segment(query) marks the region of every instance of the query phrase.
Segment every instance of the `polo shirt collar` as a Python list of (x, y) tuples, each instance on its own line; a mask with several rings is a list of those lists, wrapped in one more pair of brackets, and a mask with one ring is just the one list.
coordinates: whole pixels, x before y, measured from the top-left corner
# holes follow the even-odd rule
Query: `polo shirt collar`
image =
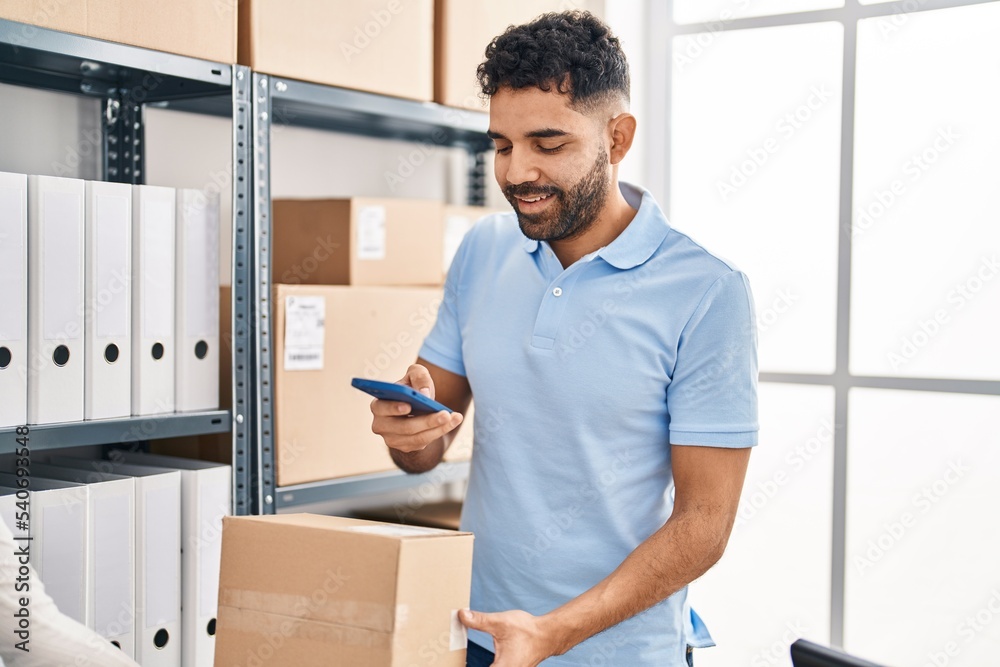
[[(597, 254), (609, 264), (621, 270), (633, 268), (646, 262), (661, 244), (669, 230), (669, 223), (656, 201), (648, 191), (624, 182), (619, 182), (620, 189), (628, 204), (637, 210), (635, 217), (621, 234), (610, 244), (599, 250)], [(523, 247), (526, 252), (534, 253), (540, 245), (538, 241), (525, 237)]]

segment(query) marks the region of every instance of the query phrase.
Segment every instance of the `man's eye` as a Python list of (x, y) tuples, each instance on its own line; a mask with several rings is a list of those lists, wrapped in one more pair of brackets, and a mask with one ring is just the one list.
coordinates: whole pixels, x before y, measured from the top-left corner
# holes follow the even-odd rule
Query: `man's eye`
[(543, 146), (539, 146), (539, 148), (542, 152), (552, 154), (560, 151), (566, 144), (561, 144), (551, 148), (547, 148)]
[(511, 146), (508, 146), (504, 147), (497, 147), (496, 149), (496, 153), (502, 155), (508, 154), (511, 150)]

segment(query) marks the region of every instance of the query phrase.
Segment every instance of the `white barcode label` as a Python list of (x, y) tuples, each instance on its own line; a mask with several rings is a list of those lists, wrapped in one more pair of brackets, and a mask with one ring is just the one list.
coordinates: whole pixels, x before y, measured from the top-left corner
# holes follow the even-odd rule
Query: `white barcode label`
[(322, 370), (324, 363), (325, 313), (325, 298), (318, 296), (287, 296), (285, 304), (285, 331), (284, 370), (291, 371)]
[(386, 256), (386, 210), (384, 206), (364, 206), (359, 209), (357, 220), (358, 225), (356, 242), (357, 258), (361, 260), (384, 260)]

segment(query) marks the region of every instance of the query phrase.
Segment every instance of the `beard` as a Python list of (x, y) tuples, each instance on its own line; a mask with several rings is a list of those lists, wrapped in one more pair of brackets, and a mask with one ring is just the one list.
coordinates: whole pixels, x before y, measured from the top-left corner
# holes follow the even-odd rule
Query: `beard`
[[(530, 184), (511, 185), (504, 189), (504, 194), (516, 213), (520, 229), (526, 237), (539, 241), (559, 241), (579, 236), (588, 230), (596, 221), (607, 200), (612, 179), (607, 171), (608, 155), (602, 147), (597, 159), (590, 170), (569, 191), (553, 186), (541, 187)], [(518, 208), (517, 197), (529, 197), (538, 195), (555, 195), (556, 199), (544, 211), (537, 213), (522, 213)]]

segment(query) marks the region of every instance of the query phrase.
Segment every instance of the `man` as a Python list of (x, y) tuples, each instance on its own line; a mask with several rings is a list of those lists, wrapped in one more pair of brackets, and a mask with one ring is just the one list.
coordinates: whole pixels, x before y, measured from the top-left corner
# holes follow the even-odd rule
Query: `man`
[(607, 26), (588, 13), (545, 14), (529, 24), (510, 28), (490, 44), (477, 76), (491, 102), (489, 133), (496, 143), (496, 179), (515, 212), (485, 217), (468, 234), (451, 266), (437, 323), (402, 381), (457, 411), (410, 418), (406, 404), (373, 401), (373, 430), (383, 436), (399, 468), (415, 473), (437, 466), (473, 396), (476, 402), (475, 447), (461, 526), (476, 533), (471, 609), (460, 616), (470, 631), (469, 666), (526, 667), (549, 665), (678, 666), (691, 663), (691, 647), (713, 644), (686, 602), (686, 585), (718, 561), (728, 541), (757, 428), (755, 316), (745, 276), (672, 228), (649, 193), (617, 181), (618, 167), (632, 144), (637, 120), (628, 112), (629, 80), (627, 61)]

